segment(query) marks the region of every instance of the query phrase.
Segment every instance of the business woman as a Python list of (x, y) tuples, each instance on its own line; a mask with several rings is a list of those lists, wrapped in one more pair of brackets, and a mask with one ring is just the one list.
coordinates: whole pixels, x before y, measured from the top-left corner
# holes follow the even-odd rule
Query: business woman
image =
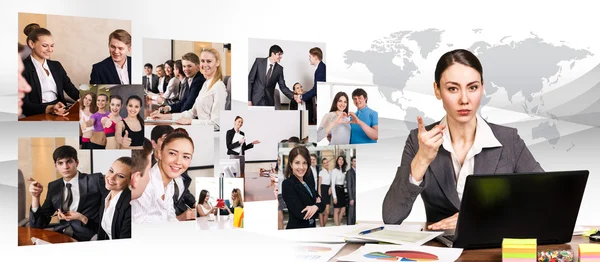
[(36, 28), (27, 36), (27, 44), (32, 50), (32, 54), (23, 60), (25, 68), (22, 74), (28, 83), (32, 88), (31, 92), (27, 93), (23, 99), (22, 113), (26, 116), (30, 116), (44, 113), (65, 116), (69, 113), (66, 107), (67, 101), (64, 95), (64, 91), (73, 100), (79, 100), (79, 90), (74, 86), (60, 62), (49, 59), (54, 50), (54, 43), (51, 32), (44, 28)]
[(444, 54), (437, 63), (433, 88), (436, 98), (442, 101), (446, 114), (441, 121), (425, 126), (421, 117), (417, 118), (418, 128), (411, 131), (406, 142), (400, 166), (383, 202), (383, 219), (386, 224), (401, 224), (409, 214), (416, 199), (420, 193), (424, 203), (428, 222), (435, 222), (428, 227), (434, 230), (455, 228), (466, 177), (471, 174), (515, 173), (528, 172), (544, 172), (518, 134), (516, 129), (489, 123), (477, 115), (484, 89), (482, 65), (476, 56), (469, 51), (458, 49)]
[[(245, 136), (244, 132), (240, 130), (243, 125), (243, 118), (237, 115), (234, 121), (234, 127), (226, 132), (226, 139), (227, 153), (231, 159), (239, 159), (240, 168), (241, 176), (243, 177), (245, 173), (245, 151), (254, 147), (254, 145), (261, 143), (259, 140), (253, 140), (250, 144), (246, 144)], [(242, 138), (236, 139), (236, 134)], [(237, 153), (236, 149), (239, 151)]]
[(348, 112), (348, 95), (344, 92), (339, 92), (335, 95), (329, 113), (325, 114), (322, 119), (319, 127), (317, 130), (317, 141), (320, 141), (327, 137), (331, 137), (329, 145), (343, 145), (350, 144), (351, 129)]
[(235, 187), (232, 191), (231, 196), (231, 202), (229, 206), (226, 205), (221, 211), (221, 214), (224, 215), (234, 214), (234, 211), (236, 207), (244, 208), (243, 199), (243, 197), (240, 189)]
[(131, 192), (128, 187), (131, 179), (131, 173), (132, 159), (129, 157), (119, 157), (112, 165), (105, 176), (105, 187), (108, 191), (104, 197), (104, 201), (101, 201), (101, 208), (99, 214), (100, 226), (98, 232), (98, 240), (105, 240), (131, 238)]
[(117, 123), (116, 128), (115, 135), (116, 133), (116, 139), (119, 144), (119, 148), (124, 149), (142, 149), (143, 145), (144, 137), (144, 122), (142, 118), (139, 114), (141, 109), (142, 101), (140, 97), (136, 95), (132, 95), (127, 99), (126, 104), (127, 108), (128, 116), (121, 121)]
[(210, 197), (210, 193), (206, 190), (201, 190), (196, 209), (197, 211), (197, 217), (208, 217), (210, 214), (217, 215), (217, 212), (218, 208), (214, 206), (212, 206), (209, 202)]
[(132, 217), (133, 223), (148, 223), (180, 221), (194, 219), (194, 211), (188, 209), (177, 217), (174, 204), (174, 195), (178, 200), (182, 196), (185, 188), (183, 180), (181, 176), (188, 168), (191, 162), (194, 151), (194, 145), (192, 140), (187, 134), (180, 132), (172, 132), (164, 139), (159, 152), (161, 156), (158, 161), (149, 171), (150, 180), (141, 196), (131, 202), (132, 208)]
[(319, 219), (321, 227), (325, 227), (329, 217), (331, 200), (332, 191), (331, 187), (332, 183), (330, 171), (331, 169), (329, 164), (329, 160), (326, 158), (322, 158), (322, 168), (319, 173), (318, 185), (318, 193), (321, 197), (322, 205), (324, 205), (324, 211), (319, 215)]
[(220, 118), (220, 111), (225, 110), (225, 104), (227, 96), (225, 85), (222, 80), (223, 79), (220, 55), (217, 50), (210, 48), (203, 49), (200, 55), (200, 66), (201, 72), (206, 80), (203, 84), (197, 97), (191, 109), (180, 113), (164, 114), (156, 111), (150, 116), (154, 119), (176, 120), (177, 123), (183, 125), (213, 125), (215, 130), (220, 130), (219, 126)]
[(92, 136), (94, 128), (92, 126), (88, 126), (87, 123), (92, 115), (98, 111), (98, 108), (96, 104), (96, 93), (90, 92), (83, 96), (80, 100), (80, 122), (81, 140), (80, 138), (81, 149), (90, 149), (90, 140)]
[(169, 78), (169, 82), (167, 84), (166, 90), (162, 96), (163, 99), (159, 100), (159, 104), (162, 104), (164, 101), (164, 99), (170, 99), (178, 96), (181, 81), (185, 78), (180, 60), (177, 61), (167, 60), (164, 65), (166, 74)]
[(323, 207), (320, 196), (316, 190), (304, 181), (305, 176), (308, 174), (310, 157), (308, 149), (303, 146), (297, 146), (290, 151), (287, 164), (285, 166), (284, 174), (286, 179), (282, 182), (282, 195), (289, 212), (289, 217), (286, 229), (307, 228), (316, 227), (316, 221), (319, 213), (323, 211)]
[(90, 139), (90, 145), (89, 143), (91, 149), (105, 149), (106, 143), (106, 136), (104, 130), (104, 128), (102, 124), (101, 119), (106, 116), (110, 113), (106, 108), (108, 101), (108, 96), (105, 94), (99, 94), (96, 100), (96, 103), (98, 107), (98, 111), (90, 116), (90, 118), (86, 124), (88, 127), (93, 126), (92, 136)]
[(342, 218), (345, 212), (346, 207), (347, 203), (345, 195), (345, 191), (346, 173), (347, 163), (344, 157), (340, 155), (337, 157), (336, 162), (335, 168), (331, 171), (332, 189), (332, 193), (334, 204), (334, 222), (336, 226), (339, 226)]
[(119, 95), (115, 95), (110, 97), (109, 114), (101, 119), (101, 122), (103, 126), (106, 139), (106, 144), (105, 149), (119, 149), (120, 147), (115, 137), (116, 127), (117, 123), (119, 123), (123, 120), (119, 114), (122, 106), (122, 99)]

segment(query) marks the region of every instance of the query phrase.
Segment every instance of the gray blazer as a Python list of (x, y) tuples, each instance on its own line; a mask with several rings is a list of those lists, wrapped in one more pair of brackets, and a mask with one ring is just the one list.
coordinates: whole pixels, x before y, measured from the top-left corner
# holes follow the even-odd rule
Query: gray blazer
[[(456, 188), (456, 181), (450, 153), (441, 146), (436, 157), (427, 169), (420, 187), (410, 183), (409, 178), (411, 170), (411, 163), (419, 148), (418, 139), (418, 130), (414, 129), (410, 133), (406, 142), (400, 166), (383, 202), (383, 221), (387, 224), (400, 224), (409, 216), (415, 199), (421, 194), (426, 210), (427, 222), (437, 222), (459, 212), (460, 202)], [(543, 172), (543, 170), (518, 134), (516, 129), (488, 123), (497, 140), (501, 143), (503, 147), (485, 148), (475, 156), (474, 173), (479, 174)], [(425, 127), (428, 131), (440, 122), (438, 122)]]
[(278, 84), (281, 92), (292, 101), (294, 93), (286, 86), (283, 72), (283, 68), (279, 63), (275, 63), (272, 70), (270, 78), (266, 80), (268, 58), (256, 58), (256, 59), (248, 75), (248, 101), (251, 101), (253, 106), (274, 106), (275, 102), (275, 98), (274, 97), (276, 84)]

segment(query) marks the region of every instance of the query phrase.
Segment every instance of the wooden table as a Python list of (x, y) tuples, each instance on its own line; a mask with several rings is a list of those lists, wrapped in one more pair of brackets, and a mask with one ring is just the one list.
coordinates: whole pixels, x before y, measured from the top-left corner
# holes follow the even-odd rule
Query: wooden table
[(25, 117), (18, 120), (19, 121), (79, 121), (79, 102), (77, 101), (72, 105), (68, 111), (70, 113), (66, 116), (60, 116), (52, 114), (41, 114)]
[(18, 227), (18, 245), (21, 246), (34, 245), (31, 239), (33, 237), (49, 242), (53, 244), (74, 242), (78, 242), (76, 240), (63, 234), (56, 232), (48, 230), (35, 228), (25, 227)]
[[(502, 248), (493, 248), (491, 249), (482, 249), (464, 250), (457, 261), (502, 261)], [(578, 261), (577, 254), (579, 244), (586, 243), (590, 243), (589, 238), (581, 236), (573, 236), (573, 237), (570, 243), (555, 245), (537, 245), (538, 252), (544, 250), (568, 249), (572, 250), (575, 256), (574, 261)], [(338, 261), (337, 258), (347, 255), (353, 252), (364, 244), (357, 244), (353, 243), (351, 244), (347, 244), (329, 261)], [(445, 245), (439, 242), (434, 239), (424, 244), (427, 246), (442, 247), (446, 247)], [(428, 223), (409, 223), (412, 224), (422, 224), (426, 226)]]
[(271, 181), (270, 177), (263, 177), (259, 176), (259, 172), (245, 172), (244, 181), (244, 193), (246, 202), (259, 201), (276, 200), (274, 193), (274, 191), (276, 184)]

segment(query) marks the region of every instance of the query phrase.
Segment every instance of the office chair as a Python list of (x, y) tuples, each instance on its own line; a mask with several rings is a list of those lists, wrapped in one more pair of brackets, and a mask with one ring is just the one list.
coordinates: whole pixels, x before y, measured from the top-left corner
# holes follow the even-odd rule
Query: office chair
[(225, 76), (224, 78), (224, 82), (226, 85), (227, 98), (226, 99), (225, 110), (231, 110), (231, 76)]
[(274, 109), (277, 110), (281, 110), (281, 102), (280, 93), (278, 89), (274, 89)]
[(26, 196), (27, 192), (25, 188), (25, 185), (24, 176), (21, 170), (19, 168), (18, 173), (18, 226), (22, 227), (25, 226), (29, 223), (29, 219), (26, 216)]

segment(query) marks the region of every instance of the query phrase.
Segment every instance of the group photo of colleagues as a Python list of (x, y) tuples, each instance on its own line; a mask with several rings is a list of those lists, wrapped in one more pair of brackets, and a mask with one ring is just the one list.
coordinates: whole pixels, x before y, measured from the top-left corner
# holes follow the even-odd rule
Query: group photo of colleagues
[[(409, 215), (416, 199), (420, 195), (423, 200), (430, 230), (451, 229), (455, 228), (467, 176), (473, 174), (518, 173), (544, 171), (520, 137), (516, 129), (487, 122), (478, 113), (484, 90), (483, 66), (477, 57), (468, 50), (457, 49), (443, 54), (436, 64), (433, 87), (434, 96), (441, 102), (446, 114), (439, 122), (425, 125), (421, 116), (417, 117), (418, 128), (411, 130), (405, 144), (401, 162), (394, 179), (383, 201), (382, 210), (383, 221), (387, 224), (401, 224)], [(500, 159), (500, 155), (507, 156)]]
[[(302, 179), (319, 197), (319, 204), (322, 209), (314, 219), (320, 227), (331, 226), (339, 226), (343, 224), (352, 225), (356, 223), (356, 151), (355, 146), (338, 146), (316, 147), (312, 144), (304, 144), (285, 141), (287, 142), (280, 144), (278, 162), (272, 173), (277, 173), (271, 177), (278, 185), (276, 191), (278, 202), (278, 229), (296, 228), (298, 221), (297, 210), (289, 210), (296, 207), (289, 207), (290, 195), (298, 193), (293, 191), (286, 192), (286, 182), (290, 177), (285, 174), (285, 169), (279, 169), (280, 164), (287, 167), (293, 159), (291, 153), (298, 147), (306, 148), (309, 152), (307, 167)], [(304, 169), (297, 169), (294, 174), (297, 178)], [(314, 227), (309, 222), (309, 225), (304, 224), (300, 227)], [(329, 217), (334, 217), (330, 222)]]
[[(114, 82), (114, 84), (130, 84), (126, 62), (130, 58), (131, 37), (128, 32), (131, 26), (131, 21), (54, 15), (25, 13), (19, 13), (19, 52), (24, 68), (21, 74), (31, 88), (30, 92), (24, 94), (20, 106), (19, 121), (76, 121), (80, 119), (79, 113), (80, 93), (77, 86), (88, 83), (105, 84), (113, 84), (109, 81), (92, 82), (94, 75), (101, 74), (119, 76), (124, 74), (125, 82)], [(108, 45), (109, 58), (111, 67), (98, 74), (98, 65), (97, 61), (103, 59), (100, 50), (106, 50)], [(53, 30), (67, 24), (73, 25), (72, 30)], [(94, 27), (91, 31), (89, 25), (103, 22), (104, 26)], [(93, 48), (78, 48), (84, 43)], [(120, 65), (126, 67), (118, 71)], [(118, 24), (122, 28), (113, 28)]]
[(80, 107), (80, 149), (142, 149), (144, 133), (143, 107), (143, 88), (139, 85), (82, 85), (80, 88), (81, 92)]
[[(48, 240), (60, 243), (131, 238), (131, 192), (129, 187), (132, 174), (131, 151), (114, 151), (101, 157), (93, 165), (89, 150), (78, 150), (68, 144), (77, 144), (76, 138), (19, 138), (19, 150), (27, 154), (19, 158), (19, 176), (29, 194), (19, 199), (19, 207), (24, 209), (29, 205), (28, 218), (19, 218), (19, 245), (31, 245), (31, 239), (23, 239), (32, 236), (44, 241)], [(53, 168), (48, 168), (47, 161), (34, 161), (32, 155), (41, 155), (51, 152)]]
[[(326, 66), (324, 62), (324, 49), (320, 48), (325, 44), (306, 43), (298, 42), (278, 41), (282, 44), (268, 44), (272, 40), (250, 39), (249, 48), (249, 63), (253, 63), (249, 66), (248, 85), (248, 106), (260, 106), (273, 107), (277, 110), (286, 109), (285, 104), (289, 110), (308, 110), (309, 125), (316, 125), (317, 105), (317, 82), (326, 82)], [(284, 67), (282, 63), (284, 52), (283, 48), (284, 44), (289, 44), (287, 64), (289, 65), (285, 71), (294, 79), (290, 88), (284, 78)], [(303, 58), (297, 52), (306, 52), (308, 49), (308, 64), (304, 66)], [(268, 48), (269, 53), (267, 57), (260, 55)], [(282, 100), (281, 93), (287, 98)]]
[(154, 39), (144, 39), (144, 46), (152, 47), (156, 45), (170, 44), (173, 50), (164, 50), (160, 49), (156, 52), (145, 52), (144, 73), (142, 79), (142, 84), (147, 95), (146, 106), (149, 116), (148, 121), (170, 122), (182, 125), (212, 125), (215, 131), (219, 131), (220, 112), (231, 108), (230, 73), (231, 48), (230, 44)]
[[(330, 91), (333, 97), (330, 108), (327, 112), (325, 107), (321, 107), (320, 114), (322, 116), (317, 129), (317, 140), (320, 145), (336, 145), (355, 144), (376, 143), (379, 138), (378, 124), (379, 122), (378, 112), (368, 105), (368, 95), (367, 90), (372, 93), (376, 94), (378, 90), (371, 88), (360, 88), (330, 85), (326, 85), (322, 84), (322, 88)], [(334, 93), (336, 88), (342, 90)], [(350, 100), (352, 100), (352, 110)]]

